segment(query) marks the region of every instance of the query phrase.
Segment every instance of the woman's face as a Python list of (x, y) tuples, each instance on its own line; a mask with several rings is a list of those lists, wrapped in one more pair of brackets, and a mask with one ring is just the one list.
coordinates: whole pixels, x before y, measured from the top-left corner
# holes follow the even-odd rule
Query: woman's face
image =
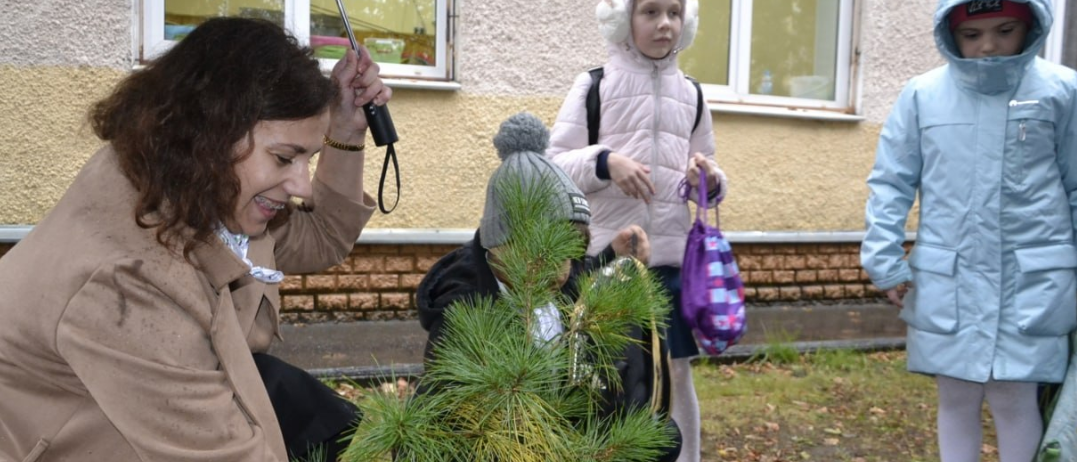
[[(311, 157), (322, 148), (322, 138), (329, 126), (329, 114), (327, 110), (320, 115), (296, 121), (260, 121), (253, 127), (250, 138), (254, 145), (249, 155), (235, 166), (235, 171), (240, 183), (240, 193), (233, 215), (224, 224), (231, 232), (257, 236), (265, 232), (268, 224), (274, 217), (293, 197), (309, 200), (312, 194), (309, 166)], [(236, 144), (235, 152), (240, 155), (248, 150), (248, 137)]]

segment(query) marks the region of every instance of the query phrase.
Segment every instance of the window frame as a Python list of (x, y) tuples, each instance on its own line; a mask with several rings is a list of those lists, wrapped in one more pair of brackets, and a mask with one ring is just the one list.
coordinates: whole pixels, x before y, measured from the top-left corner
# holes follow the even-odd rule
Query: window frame
[(861, 0), (839, 0), (837, 43), (835, 62), (835, 100), (822, 100), (782, 96), (753, 94), (751, 90), (750, 72), (751, 58), (752, 10), (755, 0), (733, 0), (731, 4), (729, 37), (730, 43), (727, 85), (701, 83), (706, 100), (711, 103), (818, 110), (856, 114), (859, 106), (855, 100), (855, 87), (858, 77), (857, 73), (859, 68), (855, 52)]
[[(386, 78), (414, 80), (425, 80), (435, 82), (450, 82), (454, 80), (454, 62), (452, 26), (448, 21), (456, 16), (452, 11), (455, 6), (455, 0), (434, 0), (436, 13), (435, 26), (435, 66), (429, 66), (386, 63), (378, 63), (381, 70), (380, 75)], [(142, 6), (140, 44), (136, 60), (143, 63), (159, 56), (174, 46), (176, 42), (164, 39), (165, 0), (140, 0)], [(283, 0), (283, 26), (304, 46), (310, 46), (310, 0)], [(331, 59), (319, 59), (319, 65), (324, 72), (329, 73), (336, 61)]]

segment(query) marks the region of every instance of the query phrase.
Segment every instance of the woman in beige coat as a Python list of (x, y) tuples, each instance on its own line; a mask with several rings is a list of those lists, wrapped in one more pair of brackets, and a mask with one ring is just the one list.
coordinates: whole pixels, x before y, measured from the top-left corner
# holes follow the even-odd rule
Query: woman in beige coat
[[(58, 204), (0, 263), (0, 461), (286, 461), (296, 441), (287, 429), (292, 422), (277, 415), (303, 393), (267, 391), (262, 375), (274, 381), (296, 371), (263, 354), (278, 331), (279, 284), (282, 274), (318, 271), (343, 261), (372, 212), (373, 200), (363, 192), (363, 141), (368, 127), (359, 107), (368, 102), (385, 104), (392, 92), (379, 81), (377, 65), (350, 52), (333, 68), (331, 80), (323, 76), (315, 59), (277, 26), (266, 22), (231, 18), (208, 20), (161, 58), (129, 76), (90, 112), (91, 127), (107, 144), (89, 160)], [(318, 152), (318, 167), (311, 181), (308, 162)]]

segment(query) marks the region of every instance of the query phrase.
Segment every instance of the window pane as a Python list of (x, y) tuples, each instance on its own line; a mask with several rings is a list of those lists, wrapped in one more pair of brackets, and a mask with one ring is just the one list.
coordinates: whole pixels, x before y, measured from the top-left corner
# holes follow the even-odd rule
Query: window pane
[(183, 38), (197, 25), (212, 17), (246, 17), (267, 19), (283, 27), (283, 10), (284, 0), (165, 0), (165, 32), (164, 39), (169, 40), (178, 40)]
[(708, 0), (700, 2), (698, 33), (692, 45), (678, 56), (678, 63), (683, 71), (690, 76), (705, 84), (728, 85), (729, 75), (729, 57), (731, 5), (732, 0)]
[(750, 88), (751, 93), (823, 100), (835, 100), (835, 73), (837, 57), (837, 35), (839, 28), (839, 0), (755, 0), (753, 4), (751, 45)]
[[(436, 66), (436, 22), (437, 12), (435, 0), (345, 0), (344, 4), (357, 40), (369, 50), (374, 60), (381, 63), (406, 64), (428, 66)], [(340, 58), (349, 45), (347, 35), (342, 24), (335, 0), (311, 0), (310, 13), (310, 40), (316, 56), (323, 58)]]

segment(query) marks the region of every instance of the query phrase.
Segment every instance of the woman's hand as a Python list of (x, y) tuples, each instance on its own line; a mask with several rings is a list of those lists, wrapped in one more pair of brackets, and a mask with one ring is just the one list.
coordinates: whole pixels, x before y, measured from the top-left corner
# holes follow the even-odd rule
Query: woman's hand
[(887, 298), (889, 299), (890, 303), (900, 308), (903, 308), (903, 299), (906, 294), (913, 286), (912, 282), (910, 281), (898, 285), (893, 288), (886, 290)]
[(355, 50), (348, 50), (342, 59), (337, 62), (332, 71), (331, 77), (339, 92), (337, 101), (330, 108), (331, 118), (329, 132), (330, 138), (348, 144), (363, 144), (368, 124), (362, 106), (370, 102), (380, 106), (386, 104), (391, 98), (392, 90), (383, 83), (379, 76), (380, 67), (371, 59), (369, 53), (363, 48), (362, 57), (357, 56)]
[(607, 166), (609, 170), (611, 180), (627, 195), (634, 198), (643, 200), (645, 203), (649, 203), (650, 199), (655, 193), (655, 188), (650, 179), (650, 167), (620, 154), (611, 151), (607, 158)]
[(721, 180), (721, 174), (716, 162), (708, 158), (701, 153), (695, 152), (689, 160), (686, 175), (687, 180), (690, 186), (697, 189), (699, 185), (700, 170), (705, 169), (707, 177), (707, 191), (716, 191)]
[(645, 232), (639, 225), (631, 225), (621, 230), (620, 230), (611, 242), (611, 246), (617, 256), (630, 256), (635, 258), (645, 264), (649, 262), (650, 248), (649, 241)]

